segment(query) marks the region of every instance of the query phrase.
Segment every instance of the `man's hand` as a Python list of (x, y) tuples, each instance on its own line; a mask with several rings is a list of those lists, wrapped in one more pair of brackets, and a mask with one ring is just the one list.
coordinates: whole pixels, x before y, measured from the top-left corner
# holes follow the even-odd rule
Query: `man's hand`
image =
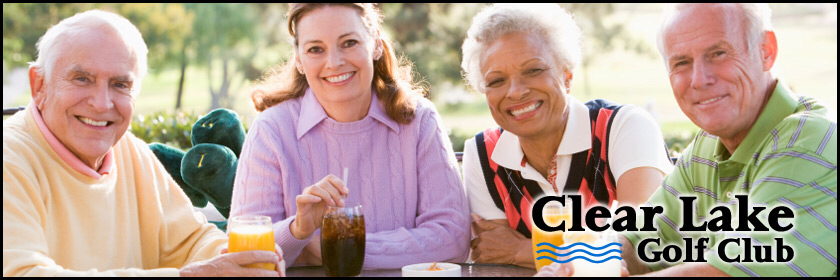
[[(571, 277), (575, 275), (574, 268), (572, 262), (560, 263), (553, 262), (549, 265), (543, 266), (534, 277)], [(621, 263), (621, 268), (620, 277), (629, 277), (629, 272), (627, 268), (627, 264), (622, 258)], [(562, 250), (557, 252), (562, 255), (568, 255), (570, 252), (570, 250)], [(565, 260), (569, 258), (568, 256), (566, 257), (561, 257), (560, 260)]]
[(574, 273), (574, 268), (571, 262), (563, 263), (557, 263), (555, 262), (541, 268), (538, 272), (534, 277), (571, 277)]
[(278, 272), (279, 276), (281, 277), (285, 277), (286, 275), (286, 264), (284, 259), (283, 258), (283, 253), (281, 247), (275, 243), (275, 254), (279, 259), (280, 261), (275, 263), (275, 271)]
[(623, 267), (634, 275), (646, 273), (651, 271), (651, 269), (641, 261), (637, 255), (637, 250), (629, 240), (625, 237), (621, 235), (618, 235), (618, 240), (621, 244), (622, 252), (621, 256), (623, 260)]
[(490, 263), (511, 264), (533, 268), (535, 267), (531, 245), (531, 240), (527, 238), (520, 233), (508, 226), (507, 220), (485, 220), (474, 214), (473, 215), (472, 229), (475, 235), (470, 244), (472, 251), (471, 259), (477, 263)]
[[(273, 252), (257, 250), (233, 253), (227, 253), (227, 249), (222, 249), (222, 254), (206, 261), (201, 261), (188, 264), (179, 270), (181, 277), (212, 277), (231, 276), (235, 277), (239, 276), (252, 277), (277, 277), (285, 274), (285, 261), (281, 258), (282, 253), (279, 247), (275, 246), (277, 251)], [(246, 265), (256, 263), (275, 263), (275, 271), (271, 271), (263, 269), (243, 267)]]
[(627, 262), (623, 259), (621, 261), (621, 277), (629, 277), (630, 274), (627, 266)]

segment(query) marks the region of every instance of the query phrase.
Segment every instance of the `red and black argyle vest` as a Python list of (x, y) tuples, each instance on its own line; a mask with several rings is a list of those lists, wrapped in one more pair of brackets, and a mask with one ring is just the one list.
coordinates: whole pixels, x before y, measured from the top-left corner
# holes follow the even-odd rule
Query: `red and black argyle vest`
[[(591, 129), (591, 149), (573, 154), (569, 172), (564, 189), (564, 193), (578, 193), (582, 195), (583, 207), (588, 208), (597, 204), (608, 207), (616, 197), (616, 182), (608, 163), (608, 147), (610, 131), (613, 120), (621, 106), (602, 99), (596, 99), (585, 103), (589, 110)], [(480, 162), (489, 192), (496, 206), (505, 212), (510, 226), (527, 237), (531, 238), (531, 205), (535, 198), (542, 197), (544, 193), (536, 181), (525, 179), (521, 176), (520, 172), (500, 166), (491, 160), (495, 146), (503, 130), (499, 128), (491, 128), (479, 133), (475, 136)]]

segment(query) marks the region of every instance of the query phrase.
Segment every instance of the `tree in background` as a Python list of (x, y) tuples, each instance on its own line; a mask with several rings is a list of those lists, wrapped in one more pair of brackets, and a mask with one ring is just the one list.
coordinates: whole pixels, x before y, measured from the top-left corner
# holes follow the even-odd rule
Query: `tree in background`
[(380, 5), (384, 18), (384, 27), (394, 42), (395, 50), (398, 54), (402, 53), (414, 63), (415, 69), (415, 79), (429, 86), (429, 99), (435, 94), (433, 88), (444, 83), (457, 84), (463, 84), (460, 68), (461, 52), (460, 48), (472, 18), (486, 4), (468, 3), (453, 4), (449, 3), (385, 3)]
[(180, 109), (188, 58), (187, 54), (189, 39), (192, 33), (193, 23), (195, 16), (193, 12), (186, 9), (183, 4), (178, 3), (150, 4), (138, 4), (129, 3), (125, 4), (116, 4), (120, 14), (132, 22), (141, 31), (149, 49), (148, 59), (151, 72), (156, 74), (165, 69), (177, 65), (180, 69), (180, 76), (176, 97), (175, 110)]
[[(182, 4), (168, 4), (154, 3), (140, 4), (130, 3), (126, 4), (118, 3), (105, 4), (101, 3), (53, 3), (49, 4), (37, 3), (3, 3), (3, 53), (4, 67), (26, 67), (27, 63), (35, 59), (37, 40), (45, 33), (47, 29), (61, 20), (77, 13), (93, 9), (100, 9), (116, 13), (125, 17), (135, 25), (140, 30), (149, 49), (148, 60), (150, 74), (154, 74), (172, 65), (174, 61), (181, 61), (182, 69), (186, 68), (185, 57), (185, 38), (190, 34), (194, 15), (185, 10)], [(177, 102), (176, 108), (180, 106), (180, 87)]]
[[(419, 79), (433, 86), (438, 86), (444, 83), (463, 84), (460, 68), (461, 54), (461, 45), (474, 15), (488, 5), (477, 3), (384, 3), (379, 6), (385, 17), (384, 24), (395, 43), (395, 51), (403, 53), (414, 62)], [(644, 54), (650, 54), (650, 50), (642, 38), (637, 38), (631, 35), (622, 22), (608, 22), (606, 19), (615, 12), (615, 4), (566, 3), (561, 5), (574, 15), (584, 34), (583, 59), (581, 67), (584, 72), (588, 72), (588, 67), (598, 56), (597, 54), (610, 52), (620, 45), (629, 50)], [(584, 81), (585, 91), (589, 91), (588, 81)]]
[(4, 67), (26, 67), (28, 62), (34, 61), (36, 52), (35, 44), (48, 28), (55, 24), (60, 20), (71, 16), (77, 13), (98, 7), (98, 4), (55, 3), (51, 4), (29, 3), (3, 3), (3, 55)]
[[(186, 7), (196, 14), (190, 43), (195, 45), (196, 63), (206, 67), (209, 89), (211, 97), (211, 104), (209, 110), (221, 107), (232, 108), (234, 99), (230, 96), (230, 89), (233, 78), (241, 72), (241, 67), (235, 67), (241, 59), (249, 58), (249, 48), (252, 52), (251, 43), (257, 35), (254, 6), (241, 3), (229, 3), (199, 4), (189, 3)], [(217, 66), (215, 60), (221, 60), (220, 70), (222, 75), (220, 81), (214, 81), (213, 73)], [(230, 68), (233, 63), (235, 68)], [(218, 84), (216, 88), (213, 83)]]
[(618, 46), (623, 46), (625, 50), (629, 50), (638, 54), (649, 55), (654, 55), (645, 39), (633, 36), (626, 28), (624, 22), (615, 21), (611, 22), (607, 20), (615, 12), (616, 4), (612, 3), (590, 4), (592, 3), (565, 3), (560, 5), (569, 11), (574, 17), (576, 22), (583, 32), (581, 71), (583, 71), (584, 83), (584, 92), (586, 96), (591, 96), (590, 92), (589, 71), (590, 65), (602, 54), (611, 52)]
[[(144, 4), (124, 3), (3, 3), (3, 47), (4, 73), (6, 67), (26, 67), (27, 63), (34, 60), (36, 52), (35, 44), (48, 28), (61, 20), (77, 13), (92, 9), (101, 9), (119, 14), (127, 18), (140, 30), (149, 49), (149, 66), (150, 74), (154, 74), (170, 67), (177, 66), (181, 69), (175, 104), (176, 109), (180, 108), (187, 65), (192, 64), (203, 67), (207, 70), (207, 80), (211, 101), (210, 110), (220, 107), (232, 107), (233, 100), (229, 93), (232, 80), (244, 69), (235, 65), (252, 65), (241, 61), (254, 59), (258, 50), (251, 45), (259, 29), (255, 16), (254, 5), (237, 3), (213, 4), (149, 3)], [(214, 71), (222, 71), (221, 80), (215, 80), (213, 75)], [(255, 76), (252, 68), (251, 75), (246, 75), (246, 79)], [(220, 65), (215, 61), (222, 61)]]

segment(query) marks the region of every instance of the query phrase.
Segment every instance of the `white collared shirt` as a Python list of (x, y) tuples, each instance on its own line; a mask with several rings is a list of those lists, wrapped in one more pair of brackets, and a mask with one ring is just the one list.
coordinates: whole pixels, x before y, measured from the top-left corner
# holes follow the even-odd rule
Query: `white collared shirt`
[[(610, 130), (608, 159), (612, 173), (617, 181), (624, 172), (637, 167), (653, 167), (667, 174), (673, 169), (664, 148), (664, 140), (658, 124), (647, 112), (636, 106), (627, 104), (618, 111)], [(591, 149), (591, 130), (588, 107), (572, 96), (569, 96), (569, 116), (563, 137), (556, 153), (558, 155), (556, 185), (562, 193), (568, 177), (573, 154)], [(470, 138), (465, 142), (463, 164), (463, 178), (472, 213), (476, 213), (484, 219), (506, 219), (505, 212), (497, 208), (489, 193), (480, 164), (475, 138)], [(520, 145), (519, 137), (508, 131), (503, 131), (490, 158), (499, 165), (509, 169), (519, 171), (524, 179), (536, 181), (546, 195), (555, 195), (552, 184), (527, 162), (522, 166), (524, 155)]]

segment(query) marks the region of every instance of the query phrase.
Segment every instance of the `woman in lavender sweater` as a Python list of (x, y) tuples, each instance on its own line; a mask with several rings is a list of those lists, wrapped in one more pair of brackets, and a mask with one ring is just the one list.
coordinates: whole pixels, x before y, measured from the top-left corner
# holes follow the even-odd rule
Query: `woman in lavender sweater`
[[(400, 65), (388, 41), (380, 36), (380, 13), (370, 4), (346, 4), (290, 4), (288, 29), (294, 38), (294, 59), (262, 81), (254, 91), (252, 98), (258, 111), (262, 112), (252, 124), (243, 148), (236, 175), (231, 216), (246, 215), (266, 215), (272, 217), (276, 243), (282, 247), (287, 264), (320, 265), (319, 229), (326, 205), (362, 205), (365, 216), (366, 242), (364, 269), (396, 268), (413, 263), (439, 261), (464, 262), (468, 255), (470, 230), (468, 208), (451, 145), (433, 104), (422, 96), (422, 90), (411, 85), (411, 66)], [(343, 182), (339, 177), (345, 167), (349, 168), (348, 182)]]

